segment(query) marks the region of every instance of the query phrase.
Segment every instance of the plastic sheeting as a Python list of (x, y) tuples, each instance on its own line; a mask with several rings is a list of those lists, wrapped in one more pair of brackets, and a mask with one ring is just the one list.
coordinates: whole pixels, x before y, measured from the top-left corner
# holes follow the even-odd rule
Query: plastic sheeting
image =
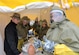
[[(79, 5), (79, 0), (29, 0), (30, 1), (24, 0), (0, 0), (0, 12), (18, 12), (25, 9), (26, 8), (29, 8), (27, 9), (32, 8), (44, 8), (46, 5), (46, 7), (51, 5), (53, 2), (55, 5), (61, 6), (61, 4), (59, 3), (62, 3), (62, 7), (65, 8), (65, 7), (69, 8), (74, 5), (76, 6)], [(59, 1), (63, 1), (61, 2)], [(75, 2), (75, 3), (74, 4), (74, 2)], [(41, 5), (42, 5), (42, 6), (41, 7)], [(26, 7), (26, 6), (27, 6), (28, 7)], [(60, 4), (60, 5), (59, 5), (59, 4)]]
[(46, 1), (53, 2), (58, 2), (60, 0), (0, 0), (0, 6), (7, 6), (11, 8), (15, 8), (15, 7), (28, 4), (32, 2), (42, 2)]
[(59, 44), (56, 46), (55, 47), (54, 55), (79, 55), (79, 53), (77, 53), (71, 50), (70, 48), (63, 44)]
[[(19, 6), (13, 9), (6, 6), (0, 6), (0, 12), (19, 12), (25, 9), (35, 9), (39, 8), (37, 9), (43, 8), (47, 8), (53, 5), (53, 3), (51, 2), (32, 2), (34, 3), (30, 3), (26, 5)], [(56, 3), (56, 5), (57, 5), (57, 4)]]

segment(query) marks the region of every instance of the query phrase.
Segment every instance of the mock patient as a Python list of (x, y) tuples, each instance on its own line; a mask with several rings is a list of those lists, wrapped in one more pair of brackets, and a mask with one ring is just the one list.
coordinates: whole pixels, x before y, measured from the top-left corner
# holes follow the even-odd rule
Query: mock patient
[(41, 48), (40, 50), (41, 45), (41, 41), (39, 39), (38, 41), (38, 36), (35, 37), (33, 32), (31, 31), (33, 30), (29, 30), (29, 32), (27, 36), (28, 36), (28, 42), (25, 42), (22, 48), (23, 55), (43, 55)]
[(23, 55), (48, 55), (52, 53), (52, 55), (53, 55), (53, 52), (54, 48), (53, 50), (54, 46), (54, 42), (52, 42), (48, 40), (47, 40), (45, 36), (43, 36), (43, 41), (39, 40), (38, 37), (40, 36), (37, 35), (35, 36), (32, 29), (30, 30), (29, 31), (27, 37), (28, 35), (28, 42), (25, 42), (22, 48), (22, 51)]

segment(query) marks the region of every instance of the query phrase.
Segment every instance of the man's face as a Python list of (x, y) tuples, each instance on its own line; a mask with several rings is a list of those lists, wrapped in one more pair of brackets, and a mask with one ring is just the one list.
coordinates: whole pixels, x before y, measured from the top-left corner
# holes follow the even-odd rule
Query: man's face
[(23, 25), (27, 25), (29, 22), (30, 21), (24, 20), (23, 21)]
[(44, 21), (42, 24), (42, 27), (46, 27), (46, 23)]
[(16, 18), (12, 18), (12, 21), (16, 24), (18, 24), (20, 21), (20, 19)]

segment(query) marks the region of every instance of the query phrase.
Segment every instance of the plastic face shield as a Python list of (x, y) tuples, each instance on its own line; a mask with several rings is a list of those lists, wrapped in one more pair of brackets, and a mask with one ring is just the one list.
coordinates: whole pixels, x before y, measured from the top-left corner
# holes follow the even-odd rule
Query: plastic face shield
[(52, 13), (51, 14), (51, 20), (53, 20), (55, 22), (61, 22), (63, 19), (63, 14), (58, 12), (54, 12)]

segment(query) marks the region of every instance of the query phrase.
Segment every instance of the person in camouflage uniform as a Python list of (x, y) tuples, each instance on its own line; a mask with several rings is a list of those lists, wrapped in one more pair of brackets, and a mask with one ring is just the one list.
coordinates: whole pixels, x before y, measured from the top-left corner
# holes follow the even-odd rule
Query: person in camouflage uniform
[(46, 35), (47, 32), (49, 28), (47, 24), (47, 21), (45, 20), (42, 21), (42, 26), (40, 27), (39, 34), (39, 39), (42, 40), (43, 40), (43, 36)]
[(38, 32), (39, 34), (40, 24), (38, 20), (38, 17), (37, 19), (36, 17), (35, 22), (33, 26), (33, 30), (34, 30), (37, 36)]
[(21, 48), (22, 46), (24, 41), (27, 40), (27, 33), (30, 28), (31, 28), (29, 24), (30, 20), (27, 16), (23, 16), (19, 24), (16, 26), (18, 35), (19, 40), (18, 44), (18, 48), (21, 52)]

